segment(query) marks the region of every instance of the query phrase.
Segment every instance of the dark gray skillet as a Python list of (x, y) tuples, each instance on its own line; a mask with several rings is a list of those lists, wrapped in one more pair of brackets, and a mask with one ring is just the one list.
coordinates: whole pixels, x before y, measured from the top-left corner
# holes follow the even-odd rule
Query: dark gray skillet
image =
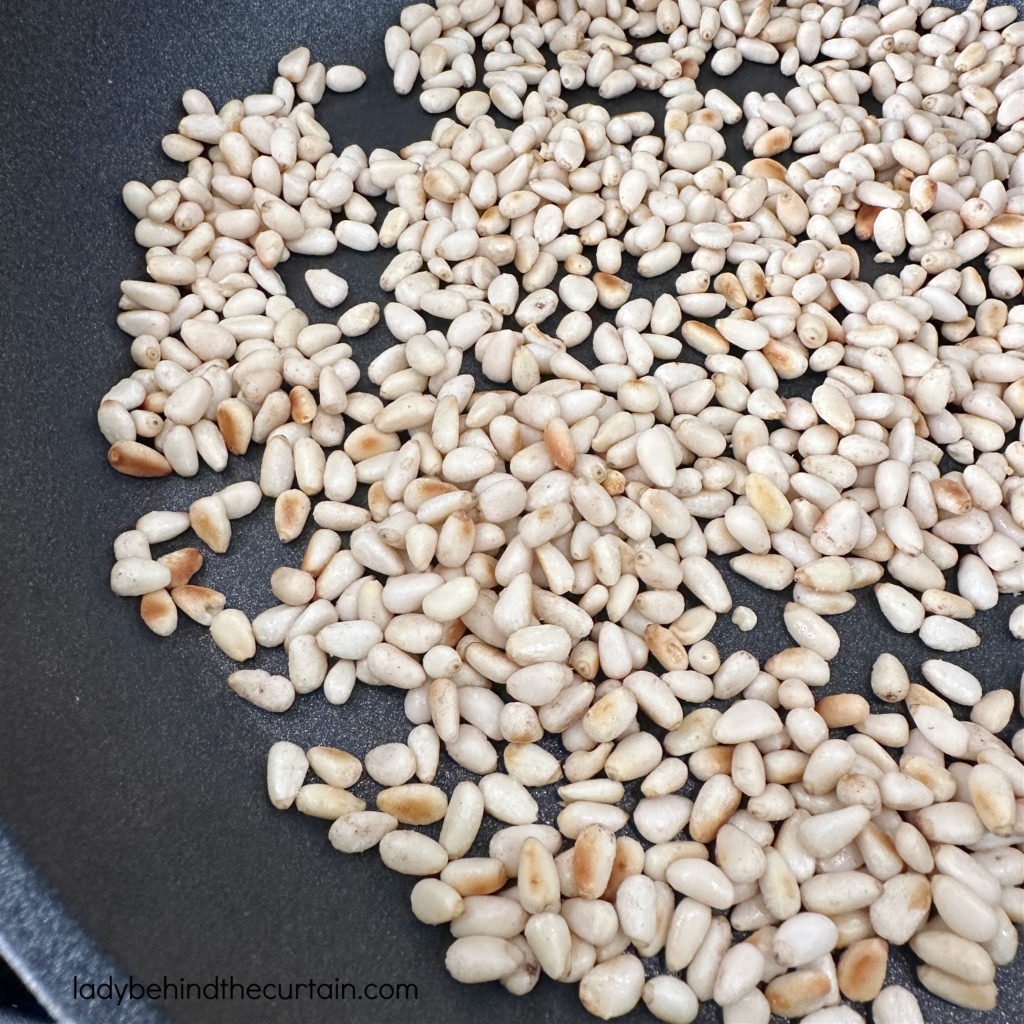
[[(402, 0), (127, 3), (3, 4), (0, 181), (2, 442), (2, 704), (0, 708), (0, 949), (54, 1016), (71, 1021), (284, 1022), (566, 1022), (588, 1020), (572, 987), (542, 981), (532, 995), (516, 1000), (497, 985), (467, 987), (451, 982), (442, 965), (447, 933), (418, 924), (407, 907), (411, 881), (386, 871), (374, 855), (344, 858), (329, 847), (324, 823), (271, 810), (262, 785), (266, 749), (275, 738), (341, 745), (361, 755), (372, 744), (405, 737), (399, 697), (362, 688), (345, 708), (333, 708), (315, 693), (282, 718), (261, 712), (232, 696), (223, 683), (230, 665), (200, 629), (186, 622), (169, 642), (148, 634), (132, 601), (118, 600), (107, 587), (112, 537), (150, 508), (180, 506), (226, 482), (253, 476), (253, 462), (233, 461), (225, 476), (140, 483), (110, 470), (93, 415), (99, 396), (131, 367), (127, 342), (114, 325), (119, 279), (142, 274), (141, 252), (118, 194), (125, 179), (181, 175), (160, 153), (158, 139), (177, 122), (182, 89), (200, 86), (217, 102), (269, 87), (278, 55), (303, 42), (321, 59), (364, 66), (370, 79), (358, 94), (329, 98), (319, 110), (336, 143), (395, 148), (428, 135), (431, 121), (412, 98), (395, 98), (382, 54), (382, 38)], [(294, 983), (308, 980), (416, 986), (416, 1000), (145, 1000), (116, 1004), (74, 999), (74, 982), (129, 981)], [(298, 562), (303, 542), (280, 548), (265, 509), (238, 529), (229, 556), (209, 558), (202, 577), (252, 615), (271, 602), (266, 578), (276, 564)], [(840, 623), (845, 643), (832, 675), (844, 687), (864, 689), (873, 656), (889, 648), (916, 665), (928, 654), (916, 639), (896, 636), (866, 601)], [(992, 688), (1017, 686), (1024, 658), (1004, 627), (1013, 599), (980, 617), (984, 648), (956, 657)], [(786, 645), (779, 603), (739, 580), (735, 597), (759, 610), (760, 627), (744, 638), (726, 621), (714, 636), (727, 650), (745, 645), (761, 658)], [(1024, 982), (1019, 966), (999, 971), (1000, 1008), (985, 1018), (921, 995), (926, 1019), (945, 1022), (1018, 1020)], [(352, 301), (383, 299), (376, 285), (384, 255), (327, 259), (350, 280)], [(733, 96), (783, 87), (768, 71), (747, 70), (722, 84)], [(298, 276), (311, 261), (297, 258), (288, 269), (291, 292), (307, 310), (315, 309)], [(914, 984), (909, 956), (893, 955), (890, 981)], [(361, 362), (389, 343), (379, 329), (356, 347)], [(634, 94), (616, 107), (657, 109), (657, 97)], [(655, 294), (668, 277), (633, 294)], [(642, 1007), (628, 1019), (650, 1020)], [(700, 1020), (719, 1017), (709, 1005)]]

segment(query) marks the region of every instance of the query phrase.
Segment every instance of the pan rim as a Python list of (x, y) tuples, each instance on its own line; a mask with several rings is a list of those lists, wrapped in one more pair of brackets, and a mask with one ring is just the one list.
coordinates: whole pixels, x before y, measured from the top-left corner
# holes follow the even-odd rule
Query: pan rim
[[(101, 949), (69, 911), (52, 887), (28, 859), (5, 821), (0, 818), (0, 954), (48, 1014), (57, 1022), (72, 1024), (102, 1020), (111, 1024), (168, 1024), (169, 1018), (154, 1002), (131, 1000), (119, 1006), (105, 1001), (81, 1002), (69, 990), (69, 965), (74, 964), (73, 973), (92, 979), (118, 978), (124, 971)], [(20, 1024), (28, 1019), (17, 1015), (7, 1015), (0, 1009), (0, 1024)]]

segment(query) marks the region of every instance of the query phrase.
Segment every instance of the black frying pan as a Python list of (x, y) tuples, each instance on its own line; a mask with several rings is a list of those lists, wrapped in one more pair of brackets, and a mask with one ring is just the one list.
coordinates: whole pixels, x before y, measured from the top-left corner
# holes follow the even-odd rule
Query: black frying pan
[[(412, 97), (395, 97), (382, 53), (383, 32), (396, 16), (402, 0), (124, 3), (6, 4), (2, 14), (3, 77), (0, 224), (3, 276), (0, 429), (4, 465), (2, 497), (3, 703), (0, 725), (0, 948), (54, 1016), (71, 1021), (284, 1022), (564, 1022), (588, 1020), (572, 987), (542, 981), (532, 995), (516, 1000), (497, 985), (469, 987), (453, 983), (442, 967), (448, 932), (416, 923), (407, 906), (412, 880), (389, 873), (374, 854), (344, 858), (327, 844), (325, 823), (270, 809), (263, 782), (266, 749), (277, 738), (342, 745), (356, 753), (406, 735), (400, 695), (359, 688), (347, 707), (334, 708), (316, 693), (279, 718), (236, 699), (223, 684), (231, 665), (199, 628), (185, 621), (171, 641), (154, 638), (138, 619), (136, 602), (117, 599), (107, 588), (112, 538), (150, 508), (184, 508), (195, 497), (255, 473), (254, 460), (233, 460), (224, 476), (139, 482), (110, 470), (93, 414), (103, 391), (132, 368), (126, 339), (114, 325), (120, 278), (142, 275), (142, 259), (119, 195), (123, 181), (182, 175), (159, 151), (159, 138), (177, 123), (181, 90), (198, 85), (217, 102), (269, 88), (278, 56), (301, 42), (327, 63), (359, 63), (370, 77), (362, 91), (326, 100), (319, 111), (336, 144), (394, 147), (428, 136), (431, 120)], [(75, 983), (96, 983), (114, 981), (283, 984), (306, 981), (415, 986), (416, 999), (176, 999), (112, 1002), (75, 998)], [(297, 564), (303, 542), (279, 546), (266, 507), (238, 528), (228, 556), (209, 556), (203, 578), (252, 615), (271, 603), (268, 574), (279, 563)], [(888, 648), (916, 665), (929, 653), (916, 639), (896, 636), (866, 600), (839, 623), (845, 642), (832, 675), (845, 688), (864, 689), (873, 656)], [(1004, 629), (1013, 600), (979, 617), (985, 647), (956, 657), (990, 688), (1018, 685), (1022, 647)], [(726, 650), (745, 645), (762, 659), (785, 645), (780, 604), (739, 579), (733, 594), (759, 611), (760, 626), (745, 637), (725, 621), (713, 636)], [(1024, 986), (1020, 967), (1000, 969), (1001, 1008), (984, 1018), (920, 995), (928, 1021), (1014, 1021)], [(386, 255), (329, 257), (351, 282), (351, 301), (384, 300), (376, 283)], [(719, 85), (738, 98), (747, 89), (783, 88), (781, 78), (750, 67)], [(313, 313), (300, 273), (316, 261), (295, 258), (286, 270), (291, 295)], [(915, 985), (909, 954), (893, 954), (890, 981)], [(356, 346), (363, 363), (391, 342), (377, 329)], [(659, 97), (636, 93), (615, 108), (658, 110)], [(633, 291), (654, 296), (668, 277)], [(705, 1006), (700, 1020), (718, 1020), (716, 1007)], [(650, 1020), (642, 1006), (629, 1020)]]

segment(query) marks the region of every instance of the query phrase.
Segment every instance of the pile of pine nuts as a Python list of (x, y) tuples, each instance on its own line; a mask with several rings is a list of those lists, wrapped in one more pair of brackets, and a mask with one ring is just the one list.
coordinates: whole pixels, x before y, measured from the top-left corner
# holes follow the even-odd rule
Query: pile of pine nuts
[[(182, 180), (124, 186), (150, 280), (123, 281), (119, 319), (138, 369), (108, 391), (97, 414), (114, 469), (136, 476), (193, 475), (263, 445), (258, 481), (236, 482), (180, 511), (152, 511), (115, 539), (111, 589), (140, 599), (146, 626), (168, 636), (183, 611), (238, 663), (284, 644), (289, 674), (242, 667), (227, 680), (236, 694), (273, 713), (313, 690), (343, 706), (358, 682), (404, 690), (409, 737), (356, 756), (336, 748), (273, 744), (266, 763), (270, 802), (331, 821), (330, 843), (347, 854), (376, 848), (388, 867), (418, 878), (410, 899), (418, 920), (452, 929), (446, 965), (453, 978), (529, 993), (541, 975), (577, 985), (585, 1009), (606, 1020), (645, 1003), (657, 1020), (686, 1024), (711, 1000), (727, 1024), (767, 1022), (771, 1013), (816, 1024), (865, 1021), (849, 1003), (870, 1003), (875, 1024), (923, 1021), (913, 993), (885, 982), (890, 944), (910, 944), (923, 988), (965, 1008), (996, 1006), (995, 967), (1014, 960), (1024, 911), (1024, 736), (1020, 687), (991, 689), (946, 655), (982, 642), (970, 619), (1024, 584), (1024, 311), (1024, 28), (1015, 8), (974, 1), (961, 13), (922, 2), (718, 0), (440, 0), (408, 6), (383, 39), (396, 90), (438, 117), (431, 137), (396, 152), (334, 147), (313, 113), (326, 88), (345, 93), (364, 84), (359, 68), (316, 64), (302, 47), (281, 58), (271, 91), (216, 106), (192, 88), (163, 152), (189, 166)], [(219, 592), (192, 582), (204, 559), (197, 547), (150, 551), (190, 529), (216, 554), (267, 496), (278, 535), (287, 544), (315, 524), (299, 566), (281, 565), (269, 580), (276, 603), (251, 621)], [(277, 266), (294, 255), (325, 257), (337, 250), (396, 250), (379, 283), (393, 302), (354, 301), (335, 322), (313, 322), (288, 296)], [(887, 622), (938, 653), (918, 667), (880, 652), (869, 680), (875, 703), (831, 680), (841, 617), (869, 587)], [(790, 597), (783, 619), (794, 645), (761, 662), (747, 650), (720, 652), (707, 636), (721, 615), (750, 631), (758, 615), (734, 603), (721, 557), (735, 574)], [(700, 66), (728, 75), (745, 63), (775, 64), (793, 83), (785, 95), (698, 90)], [(664, 119), (570, 100), (585, 85), (609, 102), (639, 88), (664, 96)], [(345, 278), (316, 266), (305, 277), (315, 301), (332, 310), (350, 298)], [(395, 343), (363, 368), (373, 390), (359, 390), (358, 340), (382, 318)], [(895, 271), (864, 282), (850, 231)], [(728, 165), (722, 128), (742, 121), (747, 163)], [(656, 302), (630, 297), (632, 274), (670, 280)], [(556, 785), (562, 811), (544, 824), (532, 788)], [(443, 756), (470, 774), (448, 794), (434, 783)], [(821, 374), (810, 400), (780, 395), (780, 382)], [(380, 787), (373, 810), (349, 790), (365, 772)], [(503, 824), (483, 851), (477, 838), (485, 813)], [(1009, 615), (1010, 633), (1024, 639), (1024, 605)]]

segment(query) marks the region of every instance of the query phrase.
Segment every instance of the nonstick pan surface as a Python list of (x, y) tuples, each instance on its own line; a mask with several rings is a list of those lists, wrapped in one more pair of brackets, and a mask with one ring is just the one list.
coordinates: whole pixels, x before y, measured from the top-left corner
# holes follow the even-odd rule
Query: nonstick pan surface
[[(119, 193), (124, 180), (182, 176), (158, 146), (180, 117), (179, 96), (190, 85), (204, 89), (216, 102), (269, 89), (278, 56), (302, 42), (327, 63), (355, 63), (368, 70), (368, 82), (357, 94), (329, 97), (318, 110), (336, 145), (392, 148), (428, 136), (432, 122), (413, 97), (395, 97), (382, 53), (382, 36), (401, 8), (398, 0), (78, 3), (4, 3), (0, 18), (3, 146), (0, 150), (0, 373), (2, 672), (0, 715), (0, 948), (54, 1016), (68, 1021), (164, 1021), (224, 1024), (415, 1021), (424, 1024), (549, 1024), (589, 1020), (573, 988), (542, 980), (532, 995), (516, 1000), (497, 985), (462, 987), (442, 969), (448, 930), (420, 925), (407, 907), (412, 880), (388, 872), (374, 854), (344, 858), (327, 844), (325, 823), (271, 809), (263, 789), (266, 748), (276, 739), (340, 745), (360, 755), (377, 743), (405, 738), (400, 695), (363, 687), (340, 709), (313, 693), (284, 716), (269, 715), (235, 698), (223, 684), (232, 664), (187, 620), (171, 640), (159, 640), (144, 628), (133, 601), (118, 600), (108, 589), (112, 538), (150, 508), (178, 508), (232, 480), (254, 478), (257, 461), (235, 459), (221, 478), (205, 470), (192, 480), (137, 481), (110, 470), (94, 416), (101, 395), (132, 368), (127, 341), (114, 324), (121, 278), (142, 276), (143, 260)], [(229, 555), (208, 557), (201, 580), (228, 593), (230, 602), (253, 615), (273, 602), (266, 579), (277, 564), (297, 564), (303, 543), (279, 545), (266, 507), (237, 526)], [(866, 600), (837, 623), (845, 642), (832, 676), (844, 688), (866, 690), (869, 665), (886, 648), (915, 666), (930, 654), (916, 639), (896, 635)], [(1018, 686), (1022, 647), (1005, 631), (1012, 598), (978, 617), (984, 647), (954, 657), (992, 688)], [(329, 319), (310, 299), (300, 273), (322, 263), (349, 278), (352, 302), (384, 299), (377, 282), (386, 254), (295, 258), (285, 271), (291, 295), (316, 319)], [(745, 646), (762, 659), (787, 644), (779, 601), (738, 579), (734, 596), (759, 611), (759, 628), (744, 636), (724, 621), (713, 635), (725, 652)], [(226, 997), (174, 998), (174, 984), (216, 985), (226, 979), (245, 986), (349, 983), (348, 999), (307, 997), (300, 986), (289, 999)], [(1016, 1021), (1024, 985), (1019, 965), (999, 970), (1000, 1008), (983, 1017), (920, 994), (927, 1021)], [(83, 985), (165, 984), (167, 999), (85, 999)], [(747, 68), (719, 85), (735, 96), (784, 87), (771, 71)], [(361, 365), (391, 342), (380, 328), (356, 343)], [(916, 986), (909, 953), (891, 957), (890, 980)], [(657, 110), (658, 96), (633, 94), (614, 108)], [(372, 986), (407, 986), (403, 998), (372, 998)], [(633, 292), (652, 296), (672, 281), (666, 276)], [(716, 1006), (704, 1006), (700, 1021), (720, 1020)], [(650, 1020), (642, 1006), (628, 1020)]]

